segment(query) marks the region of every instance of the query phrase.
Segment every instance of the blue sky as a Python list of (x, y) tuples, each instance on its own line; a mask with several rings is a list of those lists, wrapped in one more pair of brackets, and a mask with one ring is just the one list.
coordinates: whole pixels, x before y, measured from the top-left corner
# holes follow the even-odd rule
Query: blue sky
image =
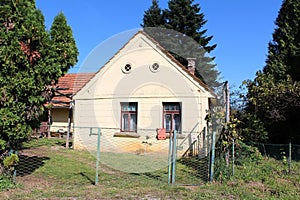
[[(200, 4), (201, 10), (205, 15), (207, 22), (204, 28), (208, 30), (207, 35), (213, 35), (212, 44), (217, 44), (217, 48), (210, 55), (216, 57), (215, 62), (223, 80), (228, 80), (232, 87), (238, 87), (245, 79), (253, 79), (257, 70), (262, 69), (265, 63), (268, 43), (272, 38), (272, 34), (275, 27), (274, 23), (283, 0), (195, 0), (194, 2)], [(105, 0), (101, 1), (97, 0), (36, 0), (37, 7), (42, 10), (45, 17), (46, 27), (49, 30), (55, 16), (60, 12), (64, 13), (67, 19), (68, 23), (72, 28), (74, 37), (80, 54), (78, 64), (69, 72), (75, 72), (81, 68), (86, 63), (87, 57), (91, 55), (99, 45), (118, 34), (126, 32), (140, 27), (144, 13), (151, 5), (152, 0), (113, 0), (109, 1)], [(166, 8), (168, 0), (160, 0), (159, 4), (162, 9)]]

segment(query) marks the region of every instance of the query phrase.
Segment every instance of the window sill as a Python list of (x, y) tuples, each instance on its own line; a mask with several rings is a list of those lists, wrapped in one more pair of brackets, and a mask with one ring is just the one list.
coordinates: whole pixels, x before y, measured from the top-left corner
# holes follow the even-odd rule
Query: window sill
[(112, 136), (116, 137), (120, 137), (133, 138), (138, 138), (141, 136), (137, 133), (133, 132), (117, 132)]

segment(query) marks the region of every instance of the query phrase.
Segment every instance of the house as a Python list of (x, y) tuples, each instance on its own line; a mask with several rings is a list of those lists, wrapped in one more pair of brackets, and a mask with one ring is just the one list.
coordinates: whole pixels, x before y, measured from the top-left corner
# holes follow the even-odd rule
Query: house
[(72, 105), (69, 104), (72, 100), (72, 96), (85, 84), (90, 80), (94, 73), (80, 73), (76, 74), (67, 74), (59, 78), (58, 82), (56, 85), (55, 95), (52, 99), (50, 103), (52, 108), (48, 111), (51, 119), (50, 131), (52, 134), (59, 133), (64, 133), (68, 132), (69, 122), (72, 127)]
[(157, 140), (157, 130), (168, 133), (173, 130), (176, 130), (178, 134), (178, 143), (181, 148), (182, 155), (195, 140), (199, 139), (199, 135), (206, 126), (205, 119), (211, 98), (215, 98), (215, 94), (199, 79), (194, 75), (196, 59), (191, 58), (187, 58), (190, 67), (185, 67), (180, 63), (144, 31), (138, 31), (130, 40), (73, 96), (74, 110), (74, 122), (75, 126), (74, 143), (74, 148), (78, 149), (97, 146), (94, 138), (92, 140), (89, 133), (96, 131), (87, 127), (101, 127), (101, 150), (105, 151), (124, 152), (161, 152), (168, 149), (168, 140)]

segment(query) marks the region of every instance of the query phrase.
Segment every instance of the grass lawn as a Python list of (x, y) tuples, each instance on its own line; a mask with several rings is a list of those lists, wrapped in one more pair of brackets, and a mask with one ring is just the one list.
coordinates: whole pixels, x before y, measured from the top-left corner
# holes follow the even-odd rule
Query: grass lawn
[[(154, 173), (131, 174), (118, 171), (110, 168), (106, 166), (100, 165), (99, 181), (99, 185), (94, 185), (95, 177), (95, 158), (87, 151), (66, 150), (61, 146), (62, 142), (58, 140), (39, 139), (26, 145), (24, 150), (20, 154), (20, 158), (21, 162), (18, 168), (17, 184), (9, 189), (4, 189), (0, 187), (0, 199), (299, 199), (300, 195), (300, 162), (292, 162), (292, 173), (287, 173), (286, 163), (270, 158), (265, 158), (261, 161), (235, 166), (235, 176), (229, 180), (223, 182), (203, 183), (198, 186), (182, 186), (178, 185), (172, 186), (167, 184), (167, 172), (164, 168)], [(179, 180), (184, 179), (189, 180), (195, 177), (188, 177), (191, 170), (178, 162), (177, 168), (182, 171), (190, 171), (187, 174), (182, 173), (177, 176)]]

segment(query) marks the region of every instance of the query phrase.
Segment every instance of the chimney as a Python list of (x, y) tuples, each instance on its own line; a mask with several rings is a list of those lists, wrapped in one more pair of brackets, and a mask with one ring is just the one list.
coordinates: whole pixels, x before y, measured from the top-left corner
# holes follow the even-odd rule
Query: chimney
[(188, 63), (187, 68), (188, 71), (193, 75), (195, 75), (196, 59), (197, 58), (187, 58)]

